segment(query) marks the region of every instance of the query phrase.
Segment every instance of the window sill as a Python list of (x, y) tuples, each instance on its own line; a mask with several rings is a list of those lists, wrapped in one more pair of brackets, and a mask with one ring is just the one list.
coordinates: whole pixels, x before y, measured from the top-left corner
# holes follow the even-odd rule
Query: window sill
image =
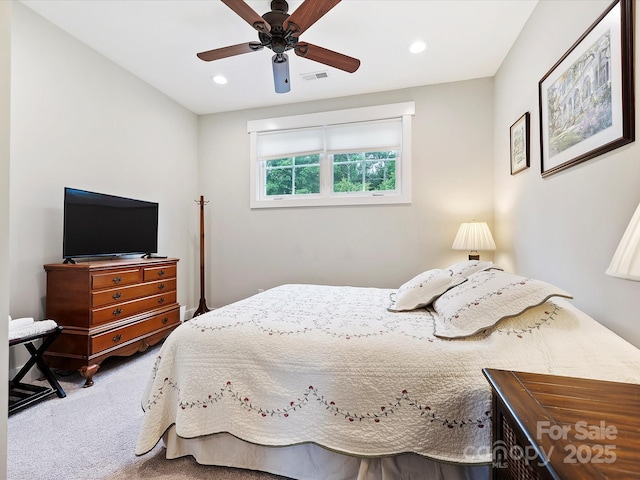
[(277, 208), (300, 207), (339, 206), (362, 205), (408, 204), (411, 204), (411, 196), (410, 192), (403, 192), (403, 194), (381, 194), (378, 192), (368, 195), (357, 195), (352, 196), (346, 195), (327, 197), (301, 198), (280, 197), (262, 200), (252, 200), (250, 207), (252, 209)]

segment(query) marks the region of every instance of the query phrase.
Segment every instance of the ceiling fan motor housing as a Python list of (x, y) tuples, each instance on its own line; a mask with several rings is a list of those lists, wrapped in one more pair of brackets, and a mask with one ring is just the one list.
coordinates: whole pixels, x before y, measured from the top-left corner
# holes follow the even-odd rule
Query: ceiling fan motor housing
[(291, 16), (287, 13), (288, 7), (286, 2), (282, 0), (274, 0), (271, 5), (272, 11), (265, 13), (262, 17), (270, 26), (270, 32), (258, 31), (260, 41), (265, 47), (270, 48), (275, 54), (281, 54), (288, 50), (293, 49), (298, 42), (298, 37), (291, 34), (290, 29), (284, 30), (284, 22)]
[(286, 14), (288, 11), (288, 3), (284, 0), (273, 0), (271, 3), (271, 10), (274, 11), (278, 11), (282, 12)]

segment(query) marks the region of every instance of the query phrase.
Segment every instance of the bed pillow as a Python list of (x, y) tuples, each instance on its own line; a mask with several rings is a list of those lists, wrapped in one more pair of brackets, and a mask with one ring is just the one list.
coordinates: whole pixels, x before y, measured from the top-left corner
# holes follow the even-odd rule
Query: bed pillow
[(393, 303), (388, 309), (392, 311), (407, 311), (426, 306), (432, 303), (434, 299), (448, 290), (466, 280), (464, 277), (452, 277), (449, 271), (438, 269), (433, 269), (424, 272), (411, 279), (400, 287), (392, 298)]
[(570, 294), (546, 282), (507, 273), (497, 270), (479, 271), (469, 276), (466, 282), (448, 291), (434, 301), (433, 305), (436, 315), (434, 334), (439, 337), (458, 338), (470, 336), (493, 326), (503, 319), (516, 316), (532, 307), (542, 304), (553, 296), (573, 298)]
[(466, 278), (475, 273), (480, 271), (484, 271), (494, 269), (499, 270), (503, 270), (502, 268), (492, 263), (493, 262), (474, 260), (467, 260), (469, 261), (464, 261), (451, 265), (444, 270), (450, 271), (453, 277), (457, 277), (461, 276)]

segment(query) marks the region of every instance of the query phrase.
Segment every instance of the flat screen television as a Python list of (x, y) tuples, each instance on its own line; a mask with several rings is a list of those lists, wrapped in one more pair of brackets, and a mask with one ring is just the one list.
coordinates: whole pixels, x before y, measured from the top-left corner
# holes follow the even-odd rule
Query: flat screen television
[(65, 261), (80, 257), (108, 256), (131, 254), (151, 254), (157, 252), (158, 225), (158, 203), (64, 187), (64, 200), (63, 255)]

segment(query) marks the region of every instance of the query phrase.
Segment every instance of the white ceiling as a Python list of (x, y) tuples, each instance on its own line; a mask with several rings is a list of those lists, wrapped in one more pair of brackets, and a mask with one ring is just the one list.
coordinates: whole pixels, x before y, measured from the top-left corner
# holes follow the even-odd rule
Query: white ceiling
[[(257, 32), (219, 0), (20, 0), (26, 5), (59, 27), (197, 114), (203, 114), (313, 100), (485, 77), (494, 75), (539, 0), (344, 0), (301, 35), (301, 40), (361, 59), (359, 71), (351, 74), (290, 54), (291, 92), (277, 95), (274, 91), (271, 64), (272, 52), (268, 49), (211, 62), (203, 62), (196, 57), (196, 52), (258, 40)], [(270, 0), (248, 0), (248, 4), (261, 15), (270, 10)], [(419, 54), (411, 54), (407, 49), (415, 39), (426, 42), (427, 50)], [(327, 78), (304, 81), (302, 74), (325, 71)], [(227, 85), (217, 85), (210, 79), (220, 73), (229, 79)], [(289, 14), (302, 2), (292, 0), (289, 4)]]

